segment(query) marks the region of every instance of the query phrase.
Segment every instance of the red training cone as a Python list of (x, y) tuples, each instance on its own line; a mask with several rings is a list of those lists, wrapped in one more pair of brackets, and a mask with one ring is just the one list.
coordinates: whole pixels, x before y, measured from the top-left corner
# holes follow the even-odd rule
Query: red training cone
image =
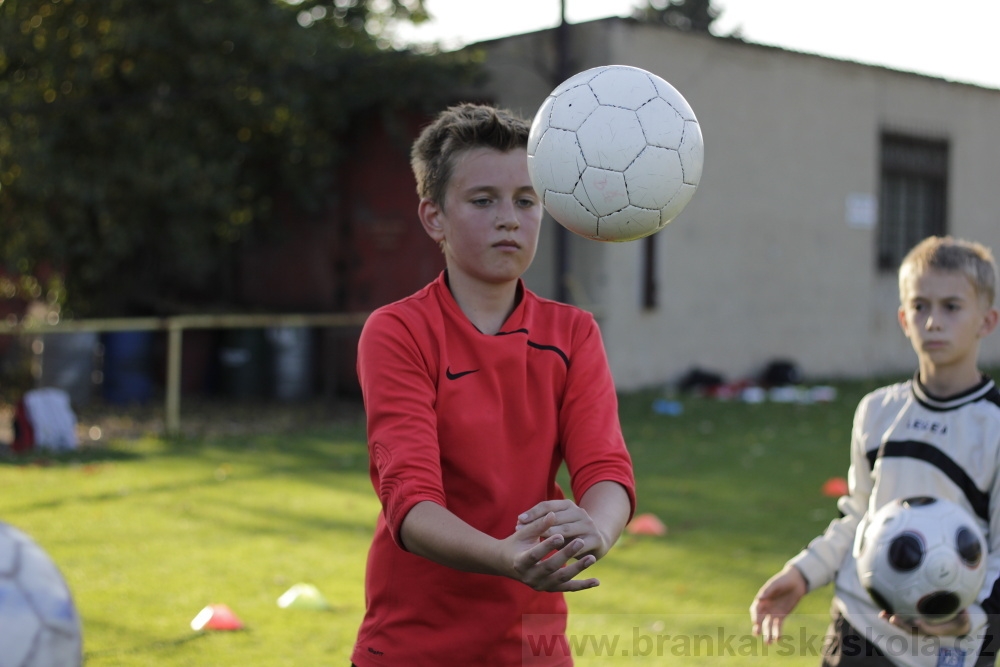
[(849, 493), (849, 489), (847, 481), (841, 477), (834, 477), (827, 480), (822, 487), (822, 494), (828, 497), (838, 497), (846, 495)]
[(667, 528), (658, 517), (650, 513), (636, 515), (626, 527), (627, 532), (634, 535), (650, 535), (661, 536), (666, 534)]
[(244, 625), (228, 606), (223, 604), (214, 604), (205, 607), (191, 622), (191, 628), (196, 631), (205, 630), (230, 631), (243, 629)]

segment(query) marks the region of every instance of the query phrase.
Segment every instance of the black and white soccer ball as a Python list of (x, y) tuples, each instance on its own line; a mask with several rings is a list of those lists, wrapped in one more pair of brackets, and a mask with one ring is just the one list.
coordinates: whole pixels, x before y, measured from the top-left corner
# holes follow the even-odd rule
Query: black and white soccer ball
[(860, 580), (877, 606), (891, 613), (911, 620), (921, 618), (931, 623), (943, 623), (953, 618), (976, 599), (983, 586), (986, 574), (987, 543), (974, 518), (963, 507), (951, 501), (929, 497), (914, 497), (889, 502), (873, 514), (861, 537), (856, 564)]
[(530, 179), (546, 210), (559, 224), (588, 239), (619, 242), (634, 240), (657, 232), (676, 217), (692, 199), (701, 179), (704, 157), (704, 145), (700, 126), (690, 105), (674, 87), (659, 76), (637, 67), (609, 65), (585, 70), (564, 81), (547, 96), (533, 118), (528, 145), (528, 167)]
[(79, 667), (82, 663), (82, 639), (81, 624), (70, 590), (58, 568), (42, 548), (25, 533), (8, 524), (0, 522), (0, 667)]

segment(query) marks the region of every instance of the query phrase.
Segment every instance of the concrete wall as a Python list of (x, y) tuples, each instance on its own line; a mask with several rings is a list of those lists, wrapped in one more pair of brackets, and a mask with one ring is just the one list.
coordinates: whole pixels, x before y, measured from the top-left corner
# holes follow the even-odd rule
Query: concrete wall
[[(755, 374), (772, 358), (791, 358), (809, 378), (854, 377), (876, 373), (910, 374), (916, 360), (896, 321), (896, 275), (875, 269), (876, 228), (848, 224), (847, 205), (851, 196), (877, 197), (879, 186), (879, 138), (885, 128), (949, 141), (951, 152), (948, 221), (950, 233), (978, 240), (1000, 250), (1000, 91), (953, 83), (922, 76), (615, 19), (572, 25), (572, 73), (607, 63), (642, 67), (668, 80), (686, 97), (698, 116), (706, 143), (705, 167), (699, 190), (686, 210), (654, 238), (659, 248), (660, 307), (644, 312), (641, 303), (642, 242), (604, 244), (573, 237), (569, 248), (574, 300), (598, 313), (616, 380), (623, 390), (667, 382), (695, 366), (714, 370), (733, 380)], [(485, 42), (496, 101), (531, 117), (555, 83), (554, 30)], [(526, 278), (531, 287), (546, 296), (554, 295), (554, 222), (544, 231), (538, 257)], [(1000, 366), (1000, 332), (983, 344), (984, 364)]]

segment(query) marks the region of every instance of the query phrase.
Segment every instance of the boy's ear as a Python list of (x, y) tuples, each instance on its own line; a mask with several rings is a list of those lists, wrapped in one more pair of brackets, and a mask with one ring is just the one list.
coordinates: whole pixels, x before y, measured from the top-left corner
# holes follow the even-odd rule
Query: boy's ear
[(904, 334), (909, 337), (908, 327), (904, 308), (900, 306), (897, 311), (897, 315), (898, 321)]
[(442, 213), (440, 206), (432, 200), (427, 198), (420, 199), (418, 207), (418, 215), (425, 231), (433, 240), (439, 244), (444, 240), (444, 232), (441, 219)]
[(992, 307), (986, 312), (982, 327), (980, 331), (980, 337), (984, 338), (993, 332), (996, 328), (1000, 319), (1000, 313), (996, 307)]

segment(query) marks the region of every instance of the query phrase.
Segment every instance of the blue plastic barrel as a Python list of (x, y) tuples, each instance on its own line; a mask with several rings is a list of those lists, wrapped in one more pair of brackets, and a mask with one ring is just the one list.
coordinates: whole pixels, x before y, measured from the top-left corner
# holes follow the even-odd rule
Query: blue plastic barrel
[(314, 368), (313, 356), (313, 331), (306, 327), (274, 327), (267, 330), (267, 334), (272, 362), (272, 396), (281, 401), (295, 401), (307, 399), (312, 396), (312, 384)]
[(219, 352), (219, 364), (221, 387), (223, 394), (229, 397), (241, 399), (266, 397), (269, 380), (268, 365), (269, 361), (267, 343), (263, 329), (227, 329), (223, 334)]
[(152, 365), (152, 347), (153, 333), (148, 331), (121, 331), (102, 334), (104, 349), (103, 397), (107, 402), (115, 404), (140, 404), (150, 400), (153, 394)]

